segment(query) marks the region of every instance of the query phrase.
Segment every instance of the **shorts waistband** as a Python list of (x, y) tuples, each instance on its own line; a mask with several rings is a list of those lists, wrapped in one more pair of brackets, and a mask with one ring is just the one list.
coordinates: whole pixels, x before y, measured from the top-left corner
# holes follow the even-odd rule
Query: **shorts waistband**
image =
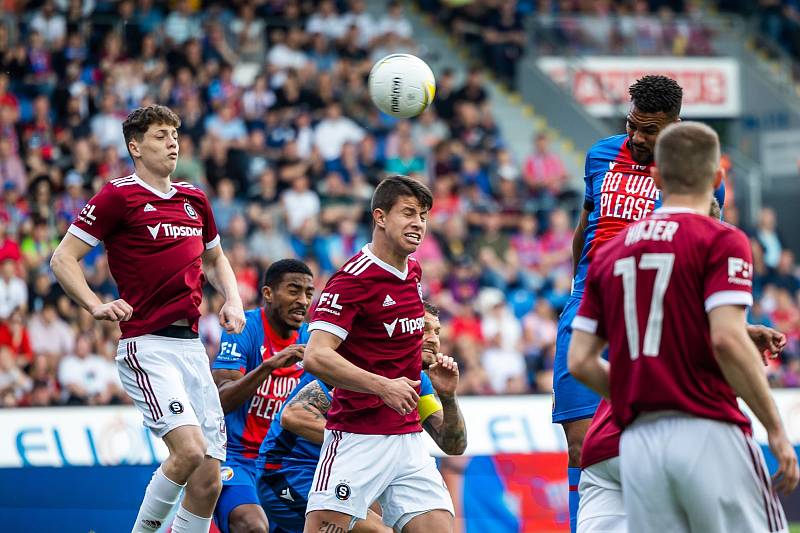
[(662, 410), (660, 411), (654, 411), (641, 413), (634, 419), (633, 423), (648, 422), (664, 418), (697, 418), (693, 415), (686, 412), (675, 410)]
[(173, 324), (152, 332), (149, 334), (153, 335), (172, 338), (183, 339), (195, 339), (199, 338), (198, 333), (194, 332), (191, 327)]

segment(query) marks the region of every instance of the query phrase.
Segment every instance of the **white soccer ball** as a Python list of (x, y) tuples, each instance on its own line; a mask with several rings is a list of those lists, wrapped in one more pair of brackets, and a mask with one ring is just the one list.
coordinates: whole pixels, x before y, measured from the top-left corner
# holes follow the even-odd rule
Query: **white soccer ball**
[(415, 56), (408, 54), (391, 54), (379, 60), (371, 70), (368, 82), (370, 96), (374, 104), (383, 112), (398, 118), (410, 118), (421, 114), (433, 101), (436, 89), (434, 76), (429, 66), (422, 60)]

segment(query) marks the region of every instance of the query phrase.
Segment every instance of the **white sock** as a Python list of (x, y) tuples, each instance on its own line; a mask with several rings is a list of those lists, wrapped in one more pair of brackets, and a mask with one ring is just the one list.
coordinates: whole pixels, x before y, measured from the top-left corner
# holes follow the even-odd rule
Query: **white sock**
[(203, 518), (193, 514), (188, 511), (181, 505), (173, 522), (172, 529), (172, 533), (208, 533), (209, 531), (212, 519), (211, 517)]
[(145, 493), (132, 533), (148, 533), (158, 531), (178, 500), (182, 489), (185, 485), (178, 484), (170, 480), (163, 473), (160, 465), (153, 475)]

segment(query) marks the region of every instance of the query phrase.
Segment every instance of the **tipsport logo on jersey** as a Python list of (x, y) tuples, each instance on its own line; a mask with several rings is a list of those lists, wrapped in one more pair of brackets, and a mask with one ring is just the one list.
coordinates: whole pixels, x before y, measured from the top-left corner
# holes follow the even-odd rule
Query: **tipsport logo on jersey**
[(660, 192), (651, 176), (641, 174), (607, 171), (604, 176), (600, 191), (600, 217), (607, 217), (635, 221), (643, 218), (653, 211), (656, 202), (660, 197)]

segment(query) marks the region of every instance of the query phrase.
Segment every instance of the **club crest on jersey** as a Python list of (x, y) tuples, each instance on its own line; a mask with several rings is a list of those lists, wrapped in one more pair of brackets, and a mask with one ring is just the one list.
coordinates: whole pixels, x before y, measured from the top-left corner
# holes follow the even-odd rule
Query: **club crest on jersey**
[(231, 480), (234, 476), (234, 472), (232, 468), (231, 467), (223, 466), (220, 471), (221, 475), (221, 480), (223, 481), (227, 481)]
[(191, 204), (185, 201), (184, 205), (184, 209), (187, 214), (190, 218), (195, 219), (198, 217), (197, 213)]

